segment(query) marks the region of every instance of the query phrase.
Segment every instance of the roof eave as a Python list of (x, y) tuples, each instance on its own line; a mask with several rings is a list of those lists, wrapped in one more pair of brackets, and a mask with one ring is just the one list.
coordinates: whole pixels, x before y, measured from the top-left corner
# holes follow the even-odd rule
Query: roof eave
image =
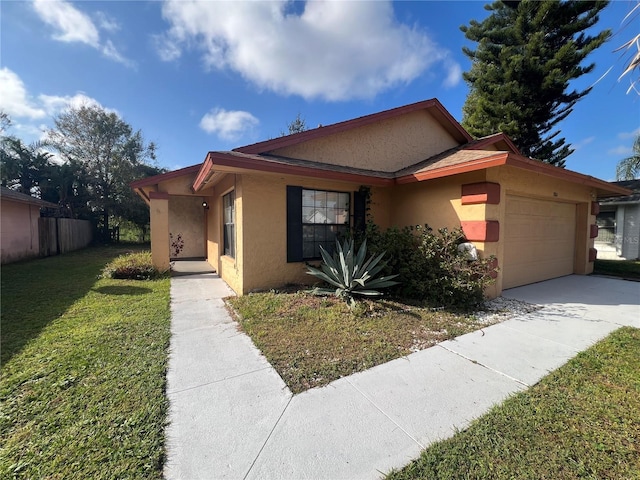
[(152, 186), (164, 181), (170, 180), (182, 176), (191, 174), (197, 172), (201, 169), (202, 164), (198, 164), (165, 173), (143, 178), (129, 183), (129, 186), (134, 189)]
[(463, 147), (463, 149), (482, 149), (487, 146), (494, 145), (500, 141), (504, 141), (514, 154), (522, 155), (521, 151), (517, 147), (514, 143), (509, 136), (502, 132), (498, 133), (481, 138), (475, 140), (468, 145)]
[(429, 170), (420, 171), (398, 177), (394, 180), (398, 184), (404, 184), (418, 182), (440, 178), (448, 176), (467, 173), (488, 168), (504, 165), (507, 161), (508, 153), (501, 152), (501, 153), (478, 159), (469, 161), (455, 165), (446, 166)]
[(509, 154), (507, 164), (535, 172), (556, 177), (562, 179), (594, 188), (596, 189), (598, 198), (606, 196), (630, 195), (631, 191), (627, 189), (593, 177), (545, 163), (541, 161), (530, 159), (521, 155), (513, 154)]
[(309, 177), (379, 186), (389, 186), (394, 184), (394, 179), (369, 175), (303, 166), (283, 164), (262, 159), (245, 157), (224, 152), (209, 152), (193, 185), (194, 193), (203, 188), (208, 177), (215, 171), (220, 171), (232, 173), (256, 172)]

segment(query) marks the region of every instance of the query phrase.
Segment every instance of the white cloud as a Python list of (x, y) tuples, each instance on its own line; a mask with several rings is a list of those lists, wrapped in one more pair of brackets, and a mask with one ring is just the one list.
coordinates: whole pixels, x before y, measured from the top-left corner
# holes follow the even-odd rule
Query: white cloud
[(628, 139), (632, 138), (635, 139), (639, 134), (640, 136), (640, 128), (637, 128), (637, 129), (630, 132), (622, 132), (618, 134), (618, 138), (623, 139)]
[(178, 59), (181, 55), (181, 51), (179, 47), (176, 43), (166, 36), (162, 35), (155, 35), (151, 37), (157, 52), (161, 60), (169, 62)]
[(81, 42), (96, 48), (99, 46), (99, 32), (90, 17), (78, 10), (68, 2), (61, 0), (35, 0), (33, 4), (35, 11), (43, 21), (56, 29), (55, 39), (65, 42)]
[(452, 88), (458, 85), (462, 79), (462, 68), (458, 63), (451, 60), (448, 60), (445, 65), (448, 71), (447, 75), (443, 82), (443, 85), (448, 88)]
[(32, 120), (42, 118), (46, 116), (46, 112), (42, 107), (37, 105), (29, 96), (23, 82), (16, 73), (5, 67), (0, 70), (0, 91), (3, 93), (0, 96), (0, 109), (7, 113), (12, 119), (21, 118), (26, 118)]
[(622, 156), (628, 156), (632, 154), (632, 150), (631, 146), (618, 146), (609, 150), (607, 153), (611, 155)]
[(82, 92), (79, 92), (72, 96), (54, 96), (42, 94), (37, 97), (50, 116), (54, 116), (63, 111), (73, 108), (79, 108), (83, 106), (98, 107), (103, 109), (108, 112), (118, 113), (117, 111), (103, 107), (96, 99), (88, 96)]
[(229, 111), (219, 108), (215, 108), (203, 116), (199, 125), (201, 129), (208, 133), (215, 134), (224, 140), (233, 141), (239, 138), (244, 134), (250, 131), (259, 124), (259, 120), (250, 113), (243, 111)]
[(259, 87), (287, 95), (294, 94), (309, 99), (345, 100), (351, 98), (368, 98), (394, 86), (408, 83), (436, 64), (445, 62), (445, 83), (453, 86), (457, 80), (459, 67), (452, 63), (446, 65), (447, 51), (433, 43), (425, 33), (416, 28), (397, 22), (391, 2), (306, 2), (300, 14), (289, 11), (290, 3), (283, 0), (272, 2), (205, 2), (194, 0), (168, 0), (163, 6), (163, 16), (171, 24), (167, 34), (154, 38), (160, 57), (164, 60), (176, 60), (184, 49), (196, 46), (203, 52), (203, 59), (207, 68), (232, 69)]
[(120, 25), (114, 18), (103, 12), (99, 11), (95, 13), (95, 17), (101, 29), (110, 32), (114, 33), (120, 30)]
[(596, 137), (592, 136), (583, 139), (576, 143), (570, 146), (573, 148), (573, 149), (577, 151), (590, 144), (594, 141)]
[[(110, 39), (101, 43), (99, 29), (89, 16), (75, 7), (69, 2), (65, 0), (34, 0), (33, 5), (35, 11), (42, 20), (56, 31), (52, 37), (56, 40), (68, 43), (78, 42), (91, 46), (102, 53), (106, 57), (128, 66), (134, 66), (133, 62), (120, 54)], [(113, 32), (119, 29), (119, 25), (112, 19), (101, 12), (97, 12), (99, 27), (108, 32)]]
[(61, 96), (42, 94), (36, 96), (29, 93), (20, 77), (14, 72), (5, 67), (0, 70), (0, 109), (8, 114), (12, 121), (10, 129), (14, 131), (24, 140), (28, 143), (35, 140), (43, 140), (46, 136), (45, 131), (49, 128), (53, 118), (60, 113), (70, 108), (77, 108), (83, 106), (97, 106), (108, 112), (119, 114), (116, 110), (103, 107), (98, 101), (82, 92), (78, 92), (74, 95)]
[(120, 53), (113, 44), (111, 40), (107, 40), (101, 49), (102, 53), (108, 58), (112, 59), (129, 67), (135, 67), (135, 63), (121, 55)]

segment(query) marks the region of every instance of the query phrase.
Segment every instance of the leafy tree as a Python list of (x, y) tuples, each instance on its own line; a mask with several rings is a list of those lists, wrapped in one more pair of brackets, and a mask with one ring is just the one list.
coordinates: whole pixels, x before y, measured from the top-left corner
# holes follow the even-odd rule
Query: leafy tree
[(0, 111), (0, 134), (4, 133), (9, 126), (10, 126), (12, 122), (10, 117), (5, 111), (1, 110)]
[(461, 29), (468, 39), (478, 43), (476, 50), (464, 47), (463, 51), (472, 61), (471, 69), (462, 75), (471, 88), (463, 109), (462, 125), (473, 135), (480, 137), (501, 131), (510, 136), (525, 155), (559, 166), (564, 166), (565, 160), (573, 151), (563, 138), (558, 137), (557, 125), (571, 113), (577, 101), (589, 93), (591, 88), (580, 91), (569, 88), (569, 82), (591, 72), (595, 64), (582, 66), (583, 60), (610, 37), (610, 30), (605, 30), (594, 36), (584, 33), (598, 22), (598, 13), (608, 4), (608, 0), (587, 1), (571, 0), (524, 0), (520, 1), (498, 1), (484, 7), (492, 13), (482, 22), (473, 20)]
[(40, 185), (41, 198), (52, 203), (57, 203), (63, 211), (64, 216), (72, 218), (92, 218), (91, 211), (88, 206), (90, 198), (87, 176), (82, 166), (76, 161), (68, 161), (63, 163), (50, 163), (43, 173)]
[(288, 131), (287, 132), (281, 131), (281, 136), (284, 136), (302, 132), (308, 130), (305, 119), (301, 117), (300, 113), (298, 113), (295, 119), (289, 123), (287, 127)]
[(36, 142), (26, 146), (20, 139), (12, 136), (4, 136), (1, 138), (0, 157), (0, 181), (3, 186), (11, 188), (26, 194), (31, 195), (34, 189), (41, 186), (43, 178), (43, 173), (50, 165), (51, 153), (43, 151), (41, 142)]
[[(105, 231), (109, 229), (109, 217), (115, 216), (130, 219), (133, 215), (134, 204), (139, 203), (140, 210), (144, 207), (141, 200), (132, 194), (129, 183), (149, 170), (159, 173), (161, 171), (150, 164), (155, 158), (155, 144), (145, 142), (140, 131), (134, 131), (130, 125), (113, 112), (108, 112), (99, 106), (85, 105), (66, 110), (54, 119), (55, 127), (48, 132), (49, 141), (58, 151), (62, 159), (70, 165), (80, 166), (86, 180), (86, 190), (89, 195), (88, 206), (89, 210), (103, 218)], [(144, 220), (138, 217), (136, 223)]]
[(632, 149), (632, 155), (622, 160), (617, 164), (616, 173), (617, 180), (631, 180), (640, 177), (640, 134), (638, 134), (634, 142)]

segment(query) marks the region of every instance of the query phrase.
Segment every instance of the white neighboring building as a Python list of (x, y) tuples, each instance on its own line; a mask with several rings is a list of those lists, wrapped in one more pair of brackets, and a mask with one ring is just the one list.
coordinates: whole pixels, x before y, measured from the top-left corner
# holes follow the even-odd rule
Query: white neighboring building
[(632, 190), (634, 194), (624, 197), (613, 197), (600, 200), (600, 212), (597, 216), (597, 222), (599, 229), (598, 236), (595, 243), (595, 247), (598, 251), (597, 258), (602, 259), (626, 259), (631, 260), (640, 258), (640, 179), (626, 181), (610, 182), (616, 185)]

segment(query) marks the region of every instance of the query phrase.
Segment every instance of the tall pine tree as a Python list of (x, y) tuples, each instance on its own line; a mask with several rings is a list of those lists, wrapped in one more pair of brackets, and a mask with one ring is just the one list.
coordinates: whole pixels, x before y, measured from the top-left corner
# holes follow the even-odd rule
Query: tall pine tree
[(581, 91), (569, 88), (570, 81), (592, 71), (595, 64), (581, 65), (585, 58), (611, 36), (610, 30), (605, 30), (595, 35), (587, 35), (584, 31), (597, 24), (599, 12), (608, 5), (608, 0), (588, 1), (566, 0), (525, 0), (521, 1), (498, 1), (484, 7), (492, 13), (482, 22), (472, 21), (461, 29), (468, 39), (478, 43), (476, 50), (464, 47), (463, 51), (472, 61), (472, 68), (462, 75), (471, 88), (463, 109), (463, 125), (473, 136), (480, 137), (502, 131), (510, 136), (525, 155), (564, 168), (565, 158), (573, 152), (555, 127), (571, 113), (576, 102), (589, 93), (591, 87)]

